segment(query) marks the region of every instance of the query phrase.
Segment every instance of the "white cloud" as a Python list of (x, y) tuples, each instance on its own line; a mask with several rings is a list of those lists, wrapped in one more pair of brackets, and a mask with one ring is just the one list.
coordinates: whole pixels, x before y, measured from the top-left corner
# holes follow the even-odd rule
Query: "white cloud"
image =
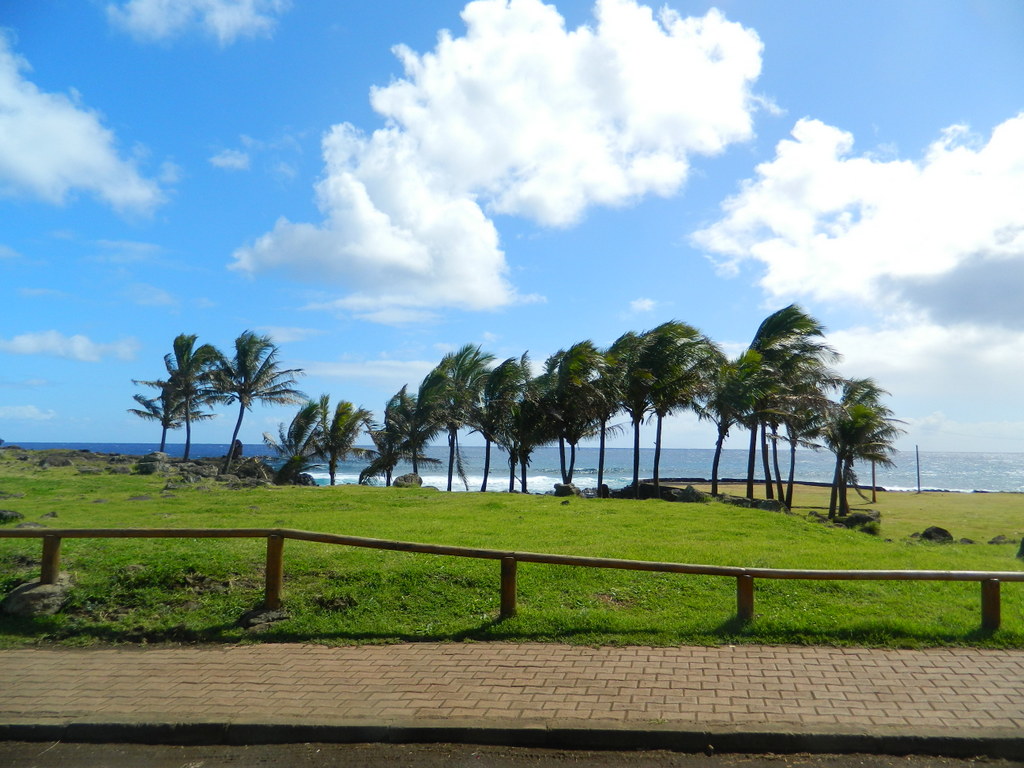
[(42, 355), (95, 363), (105, 357), (114, 357), (124, 360), (134, 359), (139, 344), (134, 338), (126, 338), (115, 342), (104, 344), (94, 342), (84, 335), (66, 336), (54, 330), (19, 335), (9, 339), (0, 338), (0, 352), (24, 355)]
[(422, 380), (436, 365), (436, 361), (377, 359), (366, 360), (331, 362), (313, 362), (304, 364), (303, 368), (307, 375), (341, 379), (345, 381), (360, 382), (390, 393), (395, 392), (407, 383), (412, 391), (417, 388)]
[(81, 105), (77, 94), (44, 93), (22, 76), (29, 64), (11, 51), (8, 39), (0, 32), (0, 137), (0, 196), (31, 197), (55, 204), (61, 204), (74, 192), (79, 190), (92, 193), (118, 210), (148, 211), (162, 201), (161, 191), (155, 183), (140, 176), (134, 163), (119, 156), (114, 134), (103, 126), (100, 115)]
[(741, 192), (723, 204), (724, 218), (695, 235), (695, 241), (721, 259), (727, 270), (750, 258), (765, 265), (762, 286), (774, 297), (808, 296), (820, 300), (868, 301), (891, 312), (910, 308), (948, 322), (1010, 323), (1022, 328), (1018, 288), (1024, 287), (1024, 207), (1020, 204), (1024, 181), (1024, 112), (996, 127), (987, 143), (973, 138), (962, 125), (948, 128), (919, 161), (875, 159), (872, 155), (852, 155), (853, 135), (814, 120), (799, 120), (793, 130), (793, 138), (780, 142), (774, 159), (757, 167), (757, 177), (744, 183)]
[(135, 283), (128, 287), (125, 292), (126, 297), (135, 304), (142, 306), (177, 306), (179, 302), (175, 297), (168, 292), (155, 286), (143, 283)]
[(17, 259), (21, 258), (21, 254), (12, 248), (6, 245), (0, 244), (0, 260)]
[(727, 20), (715, 9), (701, 18), (684, 18), (667, 7), (657, 14), (632, 0), (597, 0), (594, 24), (568, 31), (556, 9), (537, 0), (478, 0), (461, 12), (468, 31), (460, 38), (443, 31), (433, 52), (419, 55), (401, 45), (394, 50), (405, 68), (405, 77), (372, 91), (371, 102), (388, 124), (368, 137), (349, 124), (335, 125), (322, 140), (326, 169), (316, 193), (325, 220), (319, 225), (278, 220), (274, 230), (234, 254), (233, 268), (252, 273), (281, 268), (300, 278), (343, 282), (353, 293), (332, 305), (369, 318), (389, 319), (402, 312), (424, 313), (435, 307), (493, 308), (520, 300), (506, 278), (507, 268), (491, 213), (522, 216), (547, 226), (571, 226), (592, 206), (621, 206), (650, 195), (676, 194), (688, 176), (690, 155), (719, 153), (730, 143), (750, 139), (755, 101), (749, 89), (760, 72), (762, 46), (755, 33)]
[(57, 414), (52, 410), (43, 410), (34, 405), (26, 405), (24, 406), (0, 406), (0, 419), (6, 420), (33, 421), (49, 420), (55, 418)]
[(249, 154), (238, 150), (226, 149), (209, 158), (209, 162), (216, 167), (227, 170), (248, 170), (250, 166), (250, 158)]
[(657, 305), (657, 302), (648, 298), (639, 298), (630, 302), (630, 311), (633, 313), (647, 313), (653, 311)]
[(256, 329), (271, 336), (275, 343), (286, 343), (290, 342), (301, 341), (318, 336), (322, 335), (326, 332), (320, 329), (315, 329), (296, 327), (274, 326), (261, 326)]
[(206, 33), (216, 37), (221, 46), (230, 44), (240, 37), (268, 36), (275, 28), (278, 18), (290, 5), (289, 0), (127, 0), (126, 2), (112, 3), (107, 6), (107, 14), (111, 22), (141, 40), (163, 40), (180, 34), (197, 25)]

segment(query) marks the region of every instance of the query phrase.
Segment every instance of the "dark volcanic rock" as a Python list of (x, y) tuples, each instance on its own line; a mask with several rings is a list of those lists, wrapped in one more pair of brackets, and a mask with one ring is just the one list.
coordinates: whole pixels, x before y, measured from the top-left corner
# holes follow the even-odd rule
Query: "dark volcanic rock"
[(9, 523), (14, 521), (23, 519), (24, 515), (18, 512), (11, 510), (6, 510), (0, 509), (0, 524)]
[(932, 526), (925, 529), (920, 535), (920, 539), (937, 543), (951, 543), (954, 539), (951, 533), (947, 530), (937, 526)]

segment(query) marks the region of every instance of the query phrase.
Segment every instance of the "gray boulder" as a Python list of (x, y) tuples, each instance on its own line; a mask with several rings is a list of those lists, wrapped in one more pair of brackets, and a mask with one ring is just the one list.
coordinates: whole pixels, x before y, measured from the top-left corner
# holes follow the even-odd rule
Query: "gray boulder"
[(554, 483), (554, 496), (559, 497), (580, 496), (581, 494), (580, 490), (573, 483)]
[(936, 526), (932, 526), (925, 529), (919, 536), (923, 540), (938, 543), (950, 543), (954, 541), (952, 534), (946, 529)]
[(42, 584), (38, 582), (30, 582), (19, 586), (9, 593), (0, 605), (0, 612), (10, 615), (25, 617), (52, 615), (58, 612), (65, 602), (70, 585), (70, 580), (66, 574), (60, 574), (57, 584)]
[(417, 474), (413, 473), (410, 473), (394, 478), (392, 485), (399, 488), (410, 487), (420, 488), (423, 484), (422, 478)]
[(710, 494), (702, 492), (696, 489), (692, 485), (688, 485), (684, 488), (669, 488), (667, 496), (663, 491), (663, 496), (666, 500), (687, 503), (709, 503), (713, 498)]
[(9, 523), (14, 521), (23, 519), (24, 515), (16, 511), (0, 509), (0, 524)]
[(142, 457), (137, 464), (137, 470), (140, 474), (147, 475), (167, 472), (170, 468), (169, 455), (162, 452), (153, 452)]

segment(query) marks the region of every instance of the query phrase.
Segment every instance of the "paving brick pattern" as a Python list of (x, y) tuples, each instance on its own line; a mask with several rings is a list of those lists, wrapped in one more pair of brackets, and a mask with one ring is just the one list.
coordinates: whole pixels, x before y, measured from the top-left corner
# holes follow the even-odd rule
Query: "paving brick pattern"
[(0, 723), (56, 723), (76, 721), (306, 723), (484, 721), (501, 727), (528, 722), (615, 722), (624, 727), (661, 724), (708, 728), (888, 729), (968, 734), (977, 729), (1017, 736), (1024, 732), (1024, 652), (968, 649), (882, 650), (760, 646), (647, 648), (592, 648), (542, 644), (479, 644), (417, 644), (331, 648), (308, 645), (275, 645), (184, 648), (69, 650), (18, 649), (0, 652)]

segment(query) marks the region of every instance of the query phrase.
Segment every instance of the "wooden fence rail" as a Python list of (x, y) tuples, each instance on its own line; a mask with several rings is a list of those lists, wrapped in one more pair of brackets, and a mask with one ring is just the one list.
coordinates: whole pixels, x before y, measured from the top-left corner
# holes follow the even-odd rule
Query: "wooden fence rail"
[(783, 569), (704, 565), (484, 549), (388, 540), (290, 529), (181, 529), (26, 529), (0, 530), (0, 538), (42, 538), (41, 584), (54, 584), (59, 576), (61, 540), (68, 538), (265, 538), (267, 542), (264, 606), (272, 609), (281, 607), (283, 587), (283, 547), (286, 539), (377, 549), (448, 556), (498, 560), (501, 568), (500, 619), (516, 615), (516, 580), (518, 563), (536, 563), (580, 567), (604, 568), (732, 577), (736, 579), (738, 620), (749, 621), (754, 618), (754, 579), (762, 579), (931, 581), (976, 581), (981, 584), (982, 629), (997, 630), (1001, 622), (1000, 586), (1001, 582), (1024, 582), (1024, 571), (850, 570)]

